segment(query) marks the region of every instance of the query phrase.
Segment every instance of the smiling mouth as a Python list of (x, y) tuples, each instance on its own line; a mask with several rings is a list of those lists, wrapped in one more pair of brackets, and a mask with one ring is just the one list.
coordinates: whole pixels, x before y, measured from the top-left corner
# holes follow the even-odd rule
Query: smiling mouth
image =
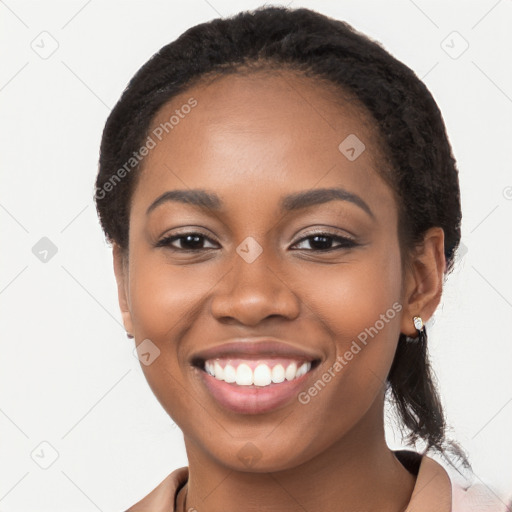
[(226, 410), (240, 414), (256, 414), (269, 413), (292, 404), (300, 391), (314, 376), (323, 359), (322, 354), (271, 338), (245, 338), (204, 349), (192, 355), (189, 361), (200, 377), (203, 388), (209, 399), (213, 399), (216, 404)]
[(244, 358), (238, 357), (222, 357), (195, 361), (194, 365), (215, 379), (235, 386), (255, 388), (261, 388), (280, 384), (297, 380), (312, 370), (320, 363), (319, 359), (307, 360), (291, 358)]

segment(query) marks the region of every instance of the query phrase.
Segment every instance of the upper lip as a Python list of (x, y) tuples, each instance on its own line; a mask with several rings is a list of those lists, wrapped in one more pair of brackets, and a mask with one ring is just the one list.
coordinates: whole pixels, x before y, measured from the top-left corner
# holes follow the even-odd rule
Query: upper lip
[(241, 358), (245, 356), (258, 356), (262, 358), (276, 356), (286, 358), (313, 361), (321, 359), (321, 356), (313, 353), (308, 350), (291, 345), (288, 343), (269, 338), (239, 338), (218, 345), (195, 352), (190, 359), (193, 365), (199, 365), (210, 359), (223, 358), (231, 356)]

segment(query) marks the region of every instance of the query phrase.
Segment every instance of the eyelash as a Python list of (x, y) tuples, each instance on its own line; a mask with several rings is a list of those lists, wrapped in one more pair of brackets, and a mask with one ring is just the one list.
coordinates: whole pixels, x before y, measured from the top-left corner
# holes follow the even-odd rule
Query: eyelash
[[(356, 247), (358, 244), (350, 238), (337, 235), (327, 232), (314, 232), (316, 233), (311, 233), (297, 241), (294, 245), (315, 237), (329, 238), (336, 242), (340, 242), (340, 246), (323, 249), (304, 249), (308, 252), (320, 252), (324, 253), (342, 249), (350, 249)], [(184, 239), (189, 236), (198, 236), (211, 242), (216, 242), (202, 233), (200, 232), (188, 232), (186, 233), (178, 234), (165, 237), (156, 243), (155, 247), (166, 247), (173, 251), (189, 253), (208, 250), (213, 248), (187, 249), (179, 248), (171, 246), (171, 243), (177, 240)]]

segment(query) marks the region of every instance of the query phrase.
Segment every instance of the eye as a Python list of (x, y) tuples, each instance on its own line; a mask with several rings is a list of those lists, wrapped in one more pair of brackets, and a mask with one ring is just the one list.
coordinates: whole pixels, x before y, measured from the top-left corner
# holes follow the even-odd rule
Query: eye
[[(319, 252), (325, 252), (342, 249), (347, 249), (355, 247), (358, 245), (355, 241), (347, 237), (328, 233), (315, 233), (301, 239), (295, 245), (307, 242), (313, 248), (307, 250)], [(333, 247), (333, 242), (337, 243), (337, 245)]]
[[(167, 236), (156, 243), (156, 247), (166, 247), (172, 250), (187, 252), (201, 251), (214, 248), (217, 248), (218, 244), (207, 236), (199, 232), (184, 233)], [(343, 236), (323, 232), (308, 235), (297, 242), (294, 246), (308, 243), (310, 247), (307, 251), (324, 252), (352, 248), (358, 245), (354, 240)], [(306, 247), (298, 247), (300, 251)], [(210, 243), (209, 247), (203, 244)]]
[[(168, 236), (157, 242), (156, 247), (167, 247), (172, 250), (183, 251), (194, 251), (215, 248), (215, 244), (211, 247), (203, 247), (204, 241), (212, 242), (212, 240), (201, 233), (197, 232), (192, 232), (188, 233), (185, 233)], [(178, 242), (179, 246), (174, 243)]]

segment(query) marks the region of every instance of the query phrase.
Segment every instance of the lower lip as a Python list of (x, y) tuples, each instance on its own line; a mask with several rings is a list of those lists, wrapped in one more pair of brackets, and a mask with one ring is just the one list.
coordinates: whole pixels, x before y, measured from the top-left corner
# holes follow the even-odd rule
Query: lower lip
[(204, 371), (199, 370), (203, 380), (209, 392), (220, 405), (234, 412), (244, 414), (259, 414), (271, 411), (286, 405), (292, 398), (296, 397), (302, 387), (311, 374), (311, 370), (302, 376), (291, 381), (285, 381), (279, 384), (273, 383), (267, 386), (240, 386), (217, 379)]

